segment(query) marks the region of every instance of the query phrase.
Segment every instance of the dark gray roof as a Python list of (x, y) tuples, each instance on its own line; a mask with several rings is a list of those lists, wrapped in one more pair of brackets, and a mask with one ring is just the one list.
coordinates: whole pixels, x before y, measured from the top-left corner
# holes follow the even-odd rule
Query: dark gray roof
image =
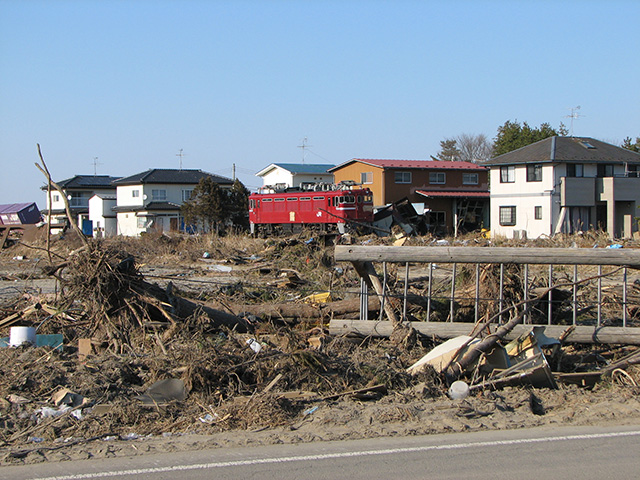
[[(83, 189), (92, 190), (96, 188), (106, 188), (113, 187), (112, 183), (121, 177), (116, 177), (104, 175), (75, 175), (74, 177), (57, 182), (56, 182), (62, 189)], [(48, 190), (46, 185), (40, 188), (43, 190)]]
[(152, 201), (143, 205), (131, 206), (116, 206), (111, 209), (115, 212), (130, 212), (139, 211), (162, 210), (173, 211), (181, 209), (181, 205), (170, 202)]
[(553, 136), (494, 158), (484, 163), (484, 165), (509, 165), (531, 163), (631, 163), (640, 164), (640, 154), (635, 152), (588, 137), (565, 137)]
[(149, 169), (147, 171), (119, 179), (114, 182), (114, 185), (159, 184), (198, 184), (201, 179), (207, 177), (211, 177), (214, 182), (223, 185), (229, 185), (233, 184), (233, 180), (229, 178), (208, 173), (201, 170), (189, 169)]

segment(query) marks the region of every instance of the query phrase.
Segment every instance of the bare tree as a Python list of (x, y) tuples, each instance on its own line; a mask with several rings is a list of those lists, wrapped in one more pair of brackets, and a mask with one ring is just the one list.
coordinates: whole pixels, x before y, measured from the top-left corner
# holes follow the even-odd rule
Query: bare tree
[(456, 139), (456, 145), (460, 153), (460, 160), (475, 163), (481, 163), (490, 159), (492, 155), (492, 145), (486, 135), (482, 134), (473, 135), (471, 134), (460, 134)]

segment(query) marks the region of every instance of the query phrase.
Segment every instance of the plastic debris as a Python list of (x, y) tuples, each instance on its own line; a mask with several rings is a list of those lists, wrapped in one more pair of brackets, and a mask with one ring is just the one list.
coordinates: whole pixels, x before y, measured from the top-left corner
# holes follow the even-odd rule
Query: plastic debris
[(463, 381), (458, 380), (452, 383), (449, 389), (449, 397), (455, 400), (462, 399), (466, 398), (469, 394), (470, 390), (468, 385)]
[(252, 338), (246, 341), (247, 345), (256, 353), (258, 353), (262, 350), (262, 346), (256, 339)]

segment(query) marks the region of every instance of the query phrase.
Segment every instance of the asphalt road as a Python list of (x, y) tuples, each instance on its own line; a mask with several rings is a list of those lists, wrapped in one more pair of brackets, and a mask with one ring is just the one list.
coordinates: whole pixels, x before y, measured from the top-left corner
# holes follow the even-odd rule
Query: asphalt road
[(220, 449), (170, 453), (166, 454), (5, 467), (0, 467), (0, 478), (13, 480), (34, 479), (61, 479), (72, 480), (103, 478), (112, 479), (237, 479), (362, 479), (522, 479), (539, 478), (597, 480), (612, 478), (619, 480), (640, 478), (640, 426), (602, 428), (550, 428), (372, 439), (366, 440)]

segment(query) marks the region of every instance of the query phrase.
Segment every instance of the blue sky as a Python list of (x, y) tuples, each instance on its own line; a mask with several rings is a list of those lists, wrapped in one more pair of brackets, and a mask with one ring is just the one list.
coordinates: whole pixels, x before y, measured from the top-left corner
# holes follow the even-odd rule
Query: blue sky
[(114, 0), (110, 1), (0, 0), (0, 203), (35, 201), (44, 209), (43, 176), (35, 167), (38, 142), (55, 181), (94, 171), (94, 157), (98, 157), (97, 173), (124, 177), (151, 168), (178, 168), (180, 148), (184, 150), (183, 168), (197, 168), (230, 177), (235, 163), (238, 176), (249, 187), (260, 185), (255, 173), (271, 162), (301, 162), (303, 138), (307, 137), (306, 163), (341, 163), (352, 158), (427, 159), (438, 152), (440, 140), (465, 133), (495, 136), (498, 127), (508, 120), (569, 125), (571, 108), (581, 105), (573, 133), (619, 144), (627, 136), (640, 136), (640, 2), (635, 0), (569, 1), (348, 1), (278, 1)]

